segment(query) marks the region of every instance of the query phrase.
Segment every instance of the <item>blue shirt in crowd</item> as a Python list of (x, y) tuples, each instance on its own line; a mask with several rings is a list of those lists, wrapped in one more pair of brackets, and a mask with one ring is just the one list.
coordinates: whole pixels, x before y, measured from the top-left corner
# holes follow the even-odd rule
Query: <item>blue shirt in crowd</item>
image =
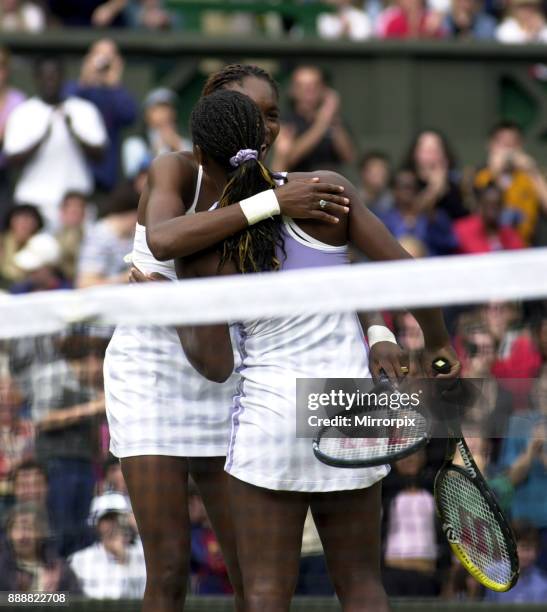
[(65, 96), (76, 96), (92, 102), (100, 111), (109, 137), (109, 141), (104, 156), (100, 162), (90, 162), (95, 179), (97, 187), (106, 191), (113, 190), (118, 180), (120, 142), (122, 129), (133, 124), (137, 116), (137, 104), (129, 92), (124, 87), (95, 87), (83, 86), (76, 82), (68, 82), (65, 87), (64, 92)]
[(410, 236), (424, 243), (428, 251), (428, 255), (444, 255), (453, 253), (457, 247), (458, 243), (452, 228), (451, 220), (445, 212), (441, 210), (436, 210), (433, 216), (422, 214), (417, 217), (414, 223), (410, 224), (401, 213), (398, 209), (395, 208), (387, 212), (379, 215), (379, 217), (390, 231), (398, 240), (406, 236)]
[[(478, 40), (491, 40), (495, 38), (495, 34), (497, 27), (497, 22), (495, 18), (485, 13), (480, 13), (475, 16), (470, 29), (471, 38)], [(450, 36), (457, 37), (460, 32), (458, 27), (454, 22), (452, 16), (450, 14), (445, 17), (443, 24), (443, 28)]]
[(541, 603), (545, 604), (547, 601), (547, 575), (535, 566), (533, 566), (521, 572), (517, 583), (509, 592), (501, 592), (487, 591), (485, 599), (489, 601), (507, 604), (514, 603)]
[[(532, 463), (529, 474), (523, 482), (515, 487), (515, 492), (511, 506), (511, 514), (513, 519), (524, 519), (530, 521), (538, 528), (547, 528), (547, 495), (541, 492), (547, 491), (547, 469), (541, 460), (536, 458)], [(532, 437), (534, 430), (542, 419), (542, 415), (536, 412), (528, 411), (524, 411), (510, 417), (507, 436), (503, 442), (500, 459), (500, 469), (507, 470), (527, 448)]]

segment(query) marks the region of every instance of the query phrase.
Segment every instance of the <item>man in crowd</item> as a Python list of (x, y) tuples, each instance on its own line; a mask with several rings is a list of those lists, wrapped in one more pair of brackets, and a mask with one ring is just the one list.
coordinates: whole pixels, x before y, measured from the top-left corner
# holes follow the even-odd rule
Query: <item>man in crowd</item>
[(37, 95), (19, 105), (9, 117), (6, 127), (4, 149), (11, 164), (21, 169), (21, 174), (16, 186), (14, 195), (15, 201), (33, 204), (38, 207), (51, 226), (55, 228), (59, 221), (59, 208), (64, 195), (71, 190), (77, 190), (87, 194), (93, 192), (94, 182), (87, 165), (87, 160), (98, 160), (102, 157), (107, 140), (104, 124), (95, 106), (89, 102), (76, 97), (62, 98), (63, 69), (58, 60), (46, 58), (36, 63), (35, 70)]
[(336, 169), (340, 164), (353, 162), (355, 157), (354, 145), (340, 115), (340, 96), (335, 90), (327, 86), (323, 72), (316, 66), (302, 66), (295, 70), (291, 79), (291, 90), (292, 110), (282, 124), (281, 131), (276, 142), (272, 167), (282, 171), (312, 171), (320, 169)]
[(104, 156), (99, 162), (93, 163), (92, 167), (96, 185), (101, 191), (110, 192), (115, 186), (118, 178), (119, 160), (120, 136), (122, 129), (132, 125), (136, 119), (137, 109), (134, 97), (121, 85), (124, 69), (124, 63), (117, 46), (113, 40), (105, 38), (94, 43), (83, 60), (79, 80), (75, 82), (69, 82), (65, 88), (64, 93), (68, 96), (74, 96), (87, 100), (97, 107), (105, 124), (109, 139)]

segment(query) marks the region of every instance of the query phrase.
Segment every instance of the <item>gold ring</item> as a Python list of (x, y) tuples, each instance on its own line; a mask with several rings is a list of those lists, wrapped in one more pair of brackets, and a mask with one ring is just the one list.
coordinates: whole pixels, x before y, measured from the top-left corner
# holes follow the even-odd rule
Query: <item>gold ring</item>
[(405, 374), (409, 372), (409, 367), (407, 366), (401, 366), (401, 371), (404, 375)]

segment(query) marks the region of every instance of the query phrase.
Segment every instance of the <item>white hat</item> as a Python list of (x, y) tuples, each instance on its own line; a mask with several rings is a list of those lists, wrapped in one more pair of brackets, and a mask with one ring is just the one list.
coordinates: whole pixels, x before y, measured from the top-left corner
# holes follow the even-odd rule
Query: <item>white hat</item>
[(111, 491), (95, 497), (91, 503), (88, 522), (92, 525), (96, 525), (101, 518), (107, 514), (111, 513), (128, 514), (132, 511), (130, 504), (126, 496), (120, 492)]
[(14, 255), (14, 263), (22, 270), (28, 272), (34, 271), (44, 266), (57, 264), (61, 255), (61, 249), (57, 240), (52, 236), (46, 233), (39, 233), (30, 238), (24, 247)]

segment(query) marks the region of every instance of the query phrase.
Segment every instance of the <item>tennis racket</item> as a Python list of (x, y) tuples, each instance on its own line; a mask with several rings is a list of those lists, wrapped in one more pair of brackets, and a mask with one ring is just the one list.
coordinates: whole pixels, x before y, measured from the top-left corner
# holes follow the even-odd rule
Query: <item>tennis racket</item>
[[(356, 468), (377, 466), (396, 461), (410, 455), (428, 443), (430, 436), (428, 419), (412, 406), (401, 406), (394, 408), (399, 393), (383, 371), (378, 383), (373, 389), (370, 395), (389, 394), (390, 408), (383, 405), (369, 405), (349, 412), (345, 410), (340, 411), (330, 423), (321, 427), (312, 442), (313, 451), (317, 459), (332, 467)], [(352, 419), (351, 425), (344, 427), (339, 424), (336, 417)]]
[[(519, 563), (514, 535), (496, 499), (477, 466), (462, 434), (458, 419), (447, 419), (448, 439), (444, 462), (435, 478), (434, 491), (436, 509), (444, 533), (452, 550), (463, 566), (478, 582), (492, 590), (501, 592), (510, 590), (516, 583), (519, 575)], [(437, 360), (435, 369), (442, 374), (450, 371), (450, 364), (445, 360)], [(456, 450), (461, 454), (464, 467), (453, 464)]]

